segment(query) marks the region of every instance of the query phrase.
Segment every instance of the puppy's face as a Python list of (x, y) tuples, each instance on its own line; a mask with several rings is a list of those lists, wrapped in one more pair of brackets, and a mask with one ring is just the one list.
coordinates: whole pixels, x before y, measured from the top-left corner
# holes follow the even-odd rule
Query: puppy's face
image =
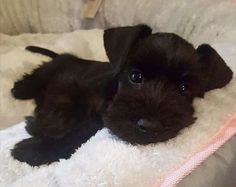
[[(127, 39), (119, 33), (113, 29), (105, 31), (105, 46), (107, 50), (108, 56), (114, 68), (114, 74), (118, 77), (119, 83), (118, 91), (104, 116), (106, 126), (118, 137), (133, 144), (145, 144), (165, 141), (176, 136), (180, 130), (194, 123), (194, 110), (192, 104), (194, 97), (203, 96), (206, 91), (223, 86), (229, 82), (232, 76), (232, 72), (214, 50), (207, 45), (200, 46), (197, 50), (185, 40), (174, 34), (164, 33), (150, 34), (150, 28), (143, 26), (137, 26), (135, 27), (127, 27), (129, 35)], [(119, 44), (110, 41), (111, 34), (116, 38), (126, 40), (130, 40), (122, 46), (122, 42), (118, 40)], [(211, 58), (218, 62), (220, 70), (211, 70)], [(217, 71), (221, 71), (216, 74), (224, 76), (223, 80), (216, 80), (213, 74)], [(122, 50), (110, 51), (114, 46), (114, 45)], [(211, 74), (215, 80), (210, 80)]]

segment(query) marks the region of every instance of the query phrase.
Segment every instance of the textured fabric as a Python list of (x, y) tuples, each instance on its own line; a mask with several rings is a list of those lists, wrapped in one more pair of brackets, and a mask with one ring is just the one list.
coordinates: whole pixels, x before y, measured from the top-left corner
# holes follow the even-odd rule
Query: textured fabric
[(213, 137), (210, 137), (208, 141), (204, 144), (200, 146), (199, 150), (193, 153), (193, 155), (188, 158), (185, 162), (181, 163), (179, 167), (174, 169), (172, 173), (171, 171), (160, 183), (155, 184), (155, 186), (159, 186), (164, 187), (174, 186), (179, 183), (182, 179), (192, 172), (195, 169), (204, 161), (210, 156), (214, 153), (223, 145), (233, 137), (236, 135), (236, 112), (231, 119), (227, 122), (225, 124)]
[(227, 142), (218, 150), (200, 165), (186, 177), (176, 186), (181, 187), (225, 187), (223, 186), (230, 187), (235, 187), (236, 185), (235, 175), (236, 171), (236, 136), (234, 136), (231, 140)]
[(193, 42), (226, 41), (232, 40), (229, 36), (234, 35), (236, 41), (236, 35), (235, 31), (236, 23), (236, 14), (235, 7), (232, 6), (232, 0), (177, 0), (131, 0), (127, 1), (115, 0), (105, 0), (95, 19), (85, 19), (81, 16), (86, 0), (27, 0), (16, 1), (14, 0), (0, 0), (0, 32), (8, 34), (16, 34), (28, 32), (39, 32), (43, 33), (56, 32), (68, 32), (78, 29), (95, 28), (104, 28), (125, 25), (131, 25), (145, 23), (153, 27), (154, 31), (170, 32), (174, 32)]
[(232, 38), (236, 44), (236, 3), (232, 4), (232, 0), (177, 0), (131, 0), (127, 1), (113, 0), (112, 1), (106, 0), (104, 6), (103, 12), (104, 10), (105, 27), (109, 27), (129, 25), (133, 25), (143, 23), (149, 24), (155, 31), (162, 32), (173, 32), (178, 34), (195, 44), (214, 42), (232, 42)]
[(86, 0), (22, 0), (18, 1), (14, 0), (0, 0), (0, 33), (2, 33), (14, 35), (22, 33), (60, 33), (73, 31), (77, 29), (93, 28), (97, 27), (98, 28), (103, 19), (99, 19), (102, 15), (98, 14), (97, 22), (91, 19), (83, 19), (82, 14), (83, 8)]

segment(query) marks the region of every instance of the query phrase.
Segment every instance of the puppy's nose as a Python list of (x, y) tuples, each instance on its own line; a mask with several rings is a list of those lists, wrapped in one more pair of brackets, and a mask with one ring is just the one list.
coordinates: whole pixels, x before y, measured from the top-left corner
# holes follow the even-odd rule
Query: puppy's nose
[(154, 131), (155, 129), (155, 125), (151, 122), (148, 120), (142, 118), (137, 121), (137, 126), (139, 130), (139, 131), (143, 132)]

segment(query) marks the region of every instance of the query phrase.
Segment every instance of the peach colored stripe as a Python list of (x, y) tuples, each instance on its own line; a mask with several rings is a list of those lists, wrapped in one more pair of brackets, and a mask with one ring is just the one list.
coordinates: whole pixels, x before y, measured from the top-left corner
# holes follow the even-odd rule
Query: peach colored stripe
[(236, 112), (231, 119), (211, 138), (197, 151), (191, 155), (189, 159), (188, 159), (175, 170), (172, 172), (166, 177), (160, 181), (157, 181), (154, 187), (172, 187), (177, 185), (183, 178), (189, 174), (198, 166), (204, 161), (219, 148), (226, 142), (236, 134)]

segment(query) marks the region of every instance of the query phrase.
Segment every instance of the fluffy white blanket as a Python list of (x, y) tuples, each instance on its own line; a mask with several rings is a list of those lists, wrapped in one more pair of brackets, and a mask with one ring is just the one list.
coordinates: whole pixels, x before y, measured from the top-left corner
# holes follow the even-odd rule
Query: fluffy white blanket
[[(215, 134), (236, 110), (236, 81), (235, 78), (224, 88), (208, 92), (204, 99), (197, 99), (194, 101), (195, 115), (199, 119), (191, 127), (184, 129), (178, 137), (167, 142), (154, 145), (144, 146), (133, 146), (123, 142), (110, 135), (106, 128), (100, 131), (74, 153), (70, 159), (51, 164), (50, 166), (42, 166), (38, 168), (34, 168), (12, 159), (10, 155), (10, 150), (15, 143), (30, 136), (25, 131), (23, 122), (15, 126), (0, 132), (0, 186), (31, 187), (80, 186), (80, 187), (105, 186), (115, 186), (123, 187), (130, 186), (141, 187), (153, 185), (157, 180), (162, 178), (166, 174), (184, 160), (210, 137)], [(1, 85), (6, 86), (4, 90), (5, 96), (9, 97), (9, 89), (12, 85), (13, 79), (18, 79), (24, 68), (29, 71), (43, 60), (47, 60), (42, 55), (32, 54), (23, 50), (24, 45), (35, 44), (47, 47), (59, 52), (71, 52), (85, 58), (92, 58), (98, 60), (107, 60), (103, 46), (102, 35), (103, 31), (94, 30), (90, 31), (79, 31), (69, 34), (59, 35), (23, 35), (16, 37), (9, 37), (5, 35), (0, 35), (1, 50), (0, 77)], [(221, 42), (212, 44), (236, 73), (236, 48), (235, 44)], [(28, 102), (20, 103), (12, 103), (12, 104), (7, 103), (11, 111), (20, 106), (26, 113), (30, 111), (24, 105)], [(15, 67), (20, 68), (16, 72)], [(7, 102), (8, 99), (0, 101)]]

